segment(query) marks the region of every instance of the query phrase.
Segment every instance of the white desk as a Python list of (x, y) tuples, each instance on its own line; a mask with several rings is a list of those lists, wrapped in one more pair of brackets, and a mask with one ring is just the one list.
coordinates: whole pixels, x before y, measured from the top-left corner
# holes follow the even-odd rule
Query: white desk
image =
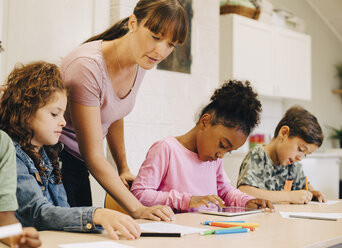
[[(134, 241), (122, 240), (117, 242), (133, 247), (152, 248), (152, 247), (173, 248), (185, 248), (194, 247), (198, 248), (221, 247), (260, 247), (264, 248), (271, 247), (283, 248), (304, 247), (326, 247), (337, 244), (342, 243), (342, 220), (334, 221), (329, 221), (302, 219), (285, 219), (280, 216), (279, 211), (287, 211), (300, 212), (304, 211), (317, 212), (337, 212), (342, 213), (342, 201), (332, 205), (275, 205), (276, 213), (269, 213), (255, 214), (247, 216), (233, 217), (223, 217), (192, 213), (178, 214), (175, 224), (181, 224), (196, 227), (204, 227), (199, 223), (206, 220), (244, 220), (247, 222), (255, 222), (261, 225), (253, 232), (238, 234), (215, 235), (201, 236), (197, 234), (193, 234), (178, 238), (161, 238), (143, 237)], [(108, 238), (101, 234), (92, 234), (74, 233), (50, 231), (44, 231), (39, 233), (43, 244), (42, 248), (57, 248), (59, 244), (100, 241), (108, 240)], [(1, 248), (6, 246), (0, 244)], [(143, 219), (138, 222), (145, 222)]]

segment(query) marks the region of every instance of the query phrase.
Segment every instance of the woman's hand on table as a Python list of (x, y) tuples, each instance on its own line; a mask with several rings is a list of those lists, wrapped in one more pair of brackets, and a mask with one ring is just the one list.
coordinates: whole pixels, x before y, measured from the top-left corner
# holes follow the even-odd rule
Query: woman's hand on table
[(138, 210), (130, 214), (135, 218), (148, 219), (156, 221), (161, 221), (159, 220), (167, 221), (171, 221), (175, 219), (175, 215), (171, 208), (169, 206), (161, 205), (158, 205), (149, 207), (143, 206), (138, 209)]

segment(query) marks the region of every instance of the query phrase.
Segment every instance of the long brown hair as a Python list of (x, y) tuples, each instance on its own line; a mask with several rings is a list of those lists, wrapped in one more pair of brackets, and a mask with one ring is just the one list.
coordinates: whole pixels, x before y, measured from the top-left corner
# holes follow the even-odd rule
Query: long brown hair
[[(160, 33), (164, 36), (170, 34), (172, 38), (172, 42), (177, 42), (181, 44), (185, 41), (188, 30), (188, 18), (186, 10), (179, 0), (140, 0), (136, 5), (133, 12), (137, 19), (138, 25), (146, 18), (145, 26), (152, 32), (156, 34)], [(129, 17), (121, 20), (102, 33), (88, 39), (85, 43), (88, 42), (98, 40), (106, 40), (104, 41), (113, 40), (119, 38), (126, 34), (129, 31), (128, 24)]]
[[(21, 64), (16, 65), (9, 75), (5, 84), (2, 88), (2, 95), (0, 99), (0, 129), (4, 130), (11, 138), (19, 143), (24, 151), (33, 161), (40, 175), (44, 175), (44, 168), (41, 164), (42, 158), (41, 154), (35, 150), (35, 146), (30, 143), (34, 135), (33, 131), (29, 125), (29, 121), (39, 108), (41, 108), (53, 100), (53, 93), (60, 92), (67, 93), (58, 68), (56, 65), (41, 61), (25, 65)], [(46, 152), (52, 162), (57, 179), (57, 184), (61, 179), (61, 171), (58, 161), (59, 145), (53, 146), (46, 146)]]

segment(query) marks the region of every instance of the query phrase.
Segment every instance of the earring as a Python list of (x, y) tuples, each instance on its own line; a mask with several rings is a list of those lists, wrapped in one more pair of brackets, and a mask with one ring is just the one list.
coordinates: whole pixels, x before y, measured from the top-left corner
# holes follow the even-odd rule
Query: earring
[(130, 33), (133, 33), (133, 30), (130, 30)]

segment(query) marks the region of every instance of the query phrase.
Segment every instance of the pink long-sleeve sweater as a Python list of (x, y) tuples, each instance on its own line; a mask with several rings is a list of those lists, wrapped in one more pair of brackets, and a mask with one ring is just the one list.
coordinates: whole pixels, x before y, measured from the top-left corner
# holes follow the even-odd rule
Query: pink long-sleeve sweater
[(223, 169), (222, 159), (210, 162), (204, 162), (199, 159), (197, 154), (187, 149), (173, 137), (168, 137), (153, 144), (148, 153), (131, 188), (131, 192), (146, 206), (151, 206), (160, 204), (169, 206), (176, 211), (189, 211), (189, 203), (192, 196), (218, 195), (224, 200), (227, 206), (245, 206), (247, 202), (254, 198), (233, 187)]

